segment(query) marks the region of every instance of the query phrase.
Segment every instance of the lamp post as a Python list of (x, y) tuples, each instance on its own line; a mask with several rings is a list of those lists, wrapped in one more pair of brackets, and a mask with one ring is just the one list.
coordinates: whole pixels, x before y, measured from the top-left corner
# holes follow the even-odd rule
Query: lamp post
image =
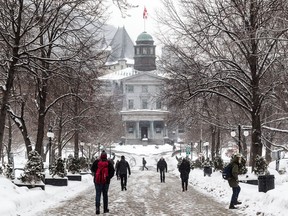
[(87, 144), (88, 148), (88, 156), (89, 162), (90, 164), (91, 151), (91, 143), (89, 143)]
[(98, 142), (98, 153), (100, 157), (100, 152), (101, 154), (100, 149), (101, 151), (100, 146), (100, 142)]
[(52, 156), (52, 151), (51, 153), (52, 149), (52, 140), (54, 137), (54, 133), (52, 131), (52, 127), (50, 126), (47, 133), (47, 137), (49, 138), (49, 170), (51, 169), (52, 163), (52, 159), (53, 161)]
[(208, 159), (208, 154), (209, 142), (205, 142), (204, 144), (203, 142), (203, 145), (206, 149), (206, 159)]
[[(242, 153), (241, 138), (241, 134), (242, 128), (240, 124), (238, 126), (238, 143), (239, 153)], [(232, 130), (231, 132), (231, 136), (234, 137), (236, 137), (237, 134), (235, 130)], [(250, 133), (246, 130), (244, 130), (243, 134), (246, 138), (249, 134)]]
[(84, 142), (80, 142), (81, 150), (82, 158), (84, 154), (83, 155), (84, 151), (84, 145), (85, 143)]

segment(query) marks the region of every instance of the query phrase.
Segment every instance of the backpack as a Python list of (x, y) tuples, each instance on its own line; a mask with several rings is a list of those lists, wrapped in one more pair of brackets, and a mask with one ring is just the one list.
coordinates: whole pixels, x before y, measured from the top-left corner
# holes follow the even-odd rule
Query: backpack
[(96, 185), (97, 184), (106, 184), (108, 176), (109, 176), (108, 169), (108, 163), (109, 163), (108, 161), (104, 161), (100, 160), (98, 163), (98, 167), (96, 171), (95, 178)]
[(223, 179), (228, 180), (232, 178), (232, 167), (233, 169), (232, 163), (229, 163), (227, 166), (226, 165), (222, 171), (222, 175)]

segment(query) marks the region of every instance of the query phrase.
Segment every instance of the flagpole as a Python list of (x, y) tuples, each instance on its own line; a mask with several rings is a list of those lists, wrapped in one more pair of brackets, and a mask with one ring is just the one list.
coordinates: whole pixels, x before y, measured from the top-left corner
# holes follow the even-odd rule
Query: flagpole
[(144, 22), (144, 32), (146, 32), (146, 23), (147, 15), (148, 15), (146, 7), (144, 6), (143, 16)]

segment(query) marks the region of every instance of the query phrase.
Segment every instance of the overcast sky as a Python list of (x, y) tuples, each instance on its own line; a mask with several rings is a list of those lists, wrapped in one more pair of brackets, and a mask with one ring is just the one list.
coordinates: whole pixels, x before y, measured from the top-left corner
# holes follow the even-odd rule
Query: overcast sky
[(125, 27), (133, 42), (135, 43), (136, 40), (138, 35), (142, 33), (144, 30), (144, 22), (143, 15), (144, 7), (146, 7), (148, 13), (148, 17), (145, 21), (145, 28), (146, 32), (150, 34), (153, 38), (155, 42), (155, 45), (157, 45), (156, 37), (154, 36), (155, 34), (155, 30), (157, 30), (155, 21), (152, 19), (155, 19), (155, 10), (159, 9), (161, 7), (161, 3), (160, 0), (130, 0), (133, 4), (138, 5), (140, 5), (138, 7), (130, 10), (128, 12), (130, 15), (130, 17), (122, 18), (119, 11), (116, 7), (117, 6), (113, 6), (109, 9), (114, 12), (111, 15), (111, 19), (107, 22), (110, 24), (114, 25), (116, 28), (125, 26)]

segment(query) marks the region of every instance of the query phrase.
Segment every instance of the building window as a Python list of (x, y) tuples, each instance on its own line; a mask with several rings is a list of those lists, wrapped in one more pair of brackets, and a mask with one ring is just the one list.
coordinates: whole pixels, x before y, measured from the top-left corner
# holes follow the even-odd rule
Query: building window
[(154, 54), (154, 50), (153, 47), (150, 47), (150, 54), (154, 55), (152, 54)]
[(143, 47), (143, 54), (147, 54), (147, 48), (145, 47)]
[(134, 107), (134, 101), (132, 100), (128, 100), (128, 109), (133, 109)]
[(142, 91), (143, 93), (147, 93), (148, 91), (148, 86), (146, 85), (142, 85)]
[(129, 93), (133, 93), (134, 91), (134, 86), (132, 85), (127, 85), (127, 92)]
[(129, 133), (133, 133), (134, 130), (133, 127), (129, 127), (128, 130)]
[(136, 54), (139, 55), (140, 53), (140, 48), (138, 46), (136, 49)]
[(143, 99), (142, 102), (142, 109), (148, 109), (148, 103), (147, 99)]
[(162, 107), (161, 101), (159, 99), (156, 103), (156, 109), (161, 109)]
[(156, 128), (156, 133), (161, 133), (161, 128), (159, 127)]

